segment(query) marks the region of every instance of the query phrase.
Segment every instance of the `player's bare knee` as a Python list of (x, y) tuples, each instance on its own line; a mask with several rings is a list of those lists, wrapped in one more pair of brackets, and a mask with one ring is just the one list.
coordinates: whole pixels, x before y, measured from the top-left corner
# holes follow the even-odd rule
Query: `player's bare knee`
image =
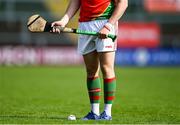
[(104, 66), (101, 66), (101, 70), (103, 75), (103, 77), (107, 78), (112, 77), (114, 77), (114, 68), (110, 66), (106, 65), (102, 65)]

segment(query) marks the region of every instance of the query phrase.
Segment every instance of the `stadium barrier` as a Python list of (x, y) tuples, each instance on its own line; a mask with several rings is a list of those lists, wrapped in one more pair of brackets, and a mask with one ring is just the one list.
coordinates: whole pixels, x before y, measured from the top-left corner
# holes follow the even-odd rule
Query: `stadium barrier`
[(148, 48), (156, 48), (160, 46), (160, 38), (161, 34), (160, 27), (157, 23), (153, 22), (121, 22), (120, 24), (119, 22), (118, 40), (118, 44), (117, 44), (119, 48), (137, 48), (141, 47)]
[(22, 46), (16, 47), (6, 46), (4, 47), (0, 47), (0, 64), (3, 65), (20, 65), (18, 66), (25, 65), (78, 65), (82, 63), (82, 59), (80, 55), (78, 55), (75, 48), (71, 47), (26, 47)]
[[(5, 65), (9, 66), (14, 65), (20, 66), (27, 65), (53, 65), (51, 66), (58, 65), (79, 65), (83, 64), (83, 60), (81, 56), (77, 52), (75, 47), (28, 47), (20, 46), (16, 47), (8, 46), (3, 46), (5, 47), (0, 47), (0, 65)], [(115, 60), (116, 65), (125, 66), (180, 66), (180, 49), (150, 49), (141, 48), (137, 49), (118, 49), (116, 55), (116, 62)]]
[(116, 63), (117, 65), (126, 66), (180, 66), (180, 49), (153, 49), (140, 48), (136, 49), (120, 49), (117, 51), (116, 58)]
[(169, 13), (179, 13), (180, 11), (180, 1), (178, 0), (144, 0), (144, 3), (145, 9), (149, 11), (150, 12)]

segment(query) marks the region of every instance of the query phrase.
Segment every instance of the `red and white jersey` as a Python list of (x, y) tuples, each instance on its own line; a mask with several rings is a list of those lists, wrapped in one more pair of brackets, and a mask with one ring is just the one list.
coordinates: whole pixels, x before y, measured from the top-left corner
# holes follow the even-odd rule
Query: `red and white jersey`
[(79, 22), (85, 22), (89, 21), (94, 20), (109, 19), (113, 12), (114, 8), (114, 2), (111, 0), (80, 0), (81, 4), (80, 11), (80, 17)]

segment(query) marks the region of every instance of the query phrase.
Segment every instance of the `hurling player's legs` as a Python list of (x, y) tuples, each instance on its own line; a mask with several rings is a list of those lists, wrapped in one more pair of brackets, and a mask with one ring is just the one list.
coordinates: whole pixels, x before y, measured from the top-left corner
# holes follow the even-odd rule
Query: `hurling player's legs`
[[(98, 54), (96, 50), (95, 42), (95, 38), (96, 39), (98, 38), (94, 36), (84, 35), (79, 35), (78, 48), (78, 52), (82, 55), (83, 55), (84, 60), (86, 68), (87, 76), (87, 87), (89, 95), (89, 97), (91, 105), (91, 111), (88, 115), (84, 117), (85, 120), (90, 119), (96, 119), (99, 114), (99, 110), (100, 94), (101, 88), (99, 76), (99, 63)], [(79, 29), (84, 30), (91, 31), (95, 31), (97, 30), (95, 26), (94, 28), (93, 25), (94, 25), (92, 21), (88, 22), (81, 22), (79, 25)], [(91, 117), (92, 116), (94, 117)]]
[[(87, 87), (90, 101), (91, 105), (91, 109), (92, 113), (90, 114), (94, 114), (93, 113), (97, 116), (99, 116), (99, 108), (100, 98), (101, 86), (99, 76), (99, 64), (98, 53), (96, 51), (92, 51), (94, 52), (91, 52), (87, 54), (83, 55), (84, 60), (86, 68), (87, 76)], [(96, 118), (91, 118), (94, 119), (96, 120)], [(89, 119), (88, 117), (87, 119)]]
[(111, 52), (100, 52), (99, 55), (101, 69), (103, 74), (104, 82), (104, 101), (105, 105), (104, 109), (105, 113), (109, 116), (111, 116), (111, 110), (114, 98), (115, 98), (116, 83), (116, 79), (114, 69), (115, 52), (113, 51)]

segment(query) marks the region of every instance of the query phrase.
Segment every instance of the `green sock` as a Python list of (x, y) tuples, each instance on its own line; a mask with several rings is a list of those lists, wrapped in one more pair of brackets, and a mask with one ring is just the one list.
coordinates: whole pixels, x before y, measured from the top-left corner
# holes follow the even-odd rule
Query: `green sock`
[(90, 101), (91, 105), (93, 103), (99, 103), (100, 101), (100, 95), (101, 89), (101, 85), (99, 77), (94, 77), (92, 78), (87, 78), (87, 85)]
[(116, 85), (116, 78), (113, 78), (109, 79), (104, 79), (104, 100), (105, 104), (112, 104), (115, 97)]

